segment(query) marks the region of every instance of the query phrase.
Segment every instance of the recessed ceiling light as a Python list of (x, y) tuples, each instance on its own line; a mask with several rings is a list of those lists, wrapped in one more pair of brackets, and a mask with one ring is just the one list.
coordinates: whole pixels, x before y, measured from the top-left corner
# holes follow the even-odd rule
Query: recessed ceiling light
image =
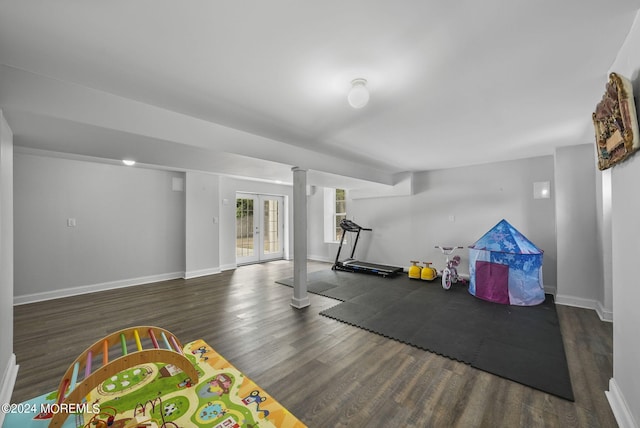
[(122, 161), (124, 165), (128, 166), (132, 166), (135, 165), (136, 161), (135, 160), (127, 159), (123, 159)]

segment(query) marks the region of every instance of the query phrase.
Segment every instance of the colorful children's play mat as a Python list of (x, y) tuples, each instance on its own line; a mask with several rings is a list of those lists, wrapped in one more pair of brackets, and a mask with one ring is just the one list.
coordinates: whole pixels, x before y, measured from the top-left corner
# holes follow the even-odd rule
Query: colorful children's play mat
[[(209, 428), (254, 427), (305, 427), (303, 423), (290, 413), (279, 403), (244, 375), (202, 340), (198, 340), (187, 344), (184, 348), (184, 353), (194, 364), (200, 377), (198, 384), (192, 384), (183, 372), (170, 364), (148, 363), (129, 368), (104, 382), (91, 392), (86, 401), (77, 405), (78, 413), (69, 415), (63, 427), (111, 427), (115, 428), (154, 427), (205, 427)], [(51, 419), (37, 419), (41, 410), (55, 409), (57, 393), (53, 392), (16, 405), (6, 415), (3, 428), (47, 427)]]

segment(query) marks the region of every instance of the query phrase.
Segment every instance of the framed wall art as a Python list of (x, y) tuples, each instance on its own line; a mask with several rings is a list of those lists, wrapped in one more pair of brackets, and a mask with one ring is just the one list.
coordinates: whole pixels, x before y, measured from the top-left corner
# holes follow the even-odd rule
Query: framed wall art
[(615, 73), (610, 73), (608, 82), (603, 96), (592, 115), (595, 132), (596, 145), (598, 157), (598, 169), (603, 170), (607, 169), (624, 160), (640, 147), (640, 140), (638, 134), (638, 123), (631, 82), (627, 79)]

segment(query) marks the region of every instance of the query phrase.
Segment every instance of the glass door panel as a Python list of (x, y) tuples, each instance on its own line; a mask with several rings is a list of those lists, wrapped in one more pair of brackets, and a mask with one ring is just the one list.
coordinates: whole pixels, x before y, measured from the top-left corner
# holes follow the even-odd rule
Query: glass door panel
[(256, 195), (238, 195), (236, 198), (236, 259), (237, 263), (249, 263), (258, 261), (258, 256), (256, 240), (257, 218), (255, 214), (255, 208), (258, 207), (258, 200)]
[(283, 245), (282, 241), (283, 229), (283, 218), (282, 214), (283, 202), (283, 197), (260, 195), (262, 211), (261, 213), (262, 221), (261, 260), (275, 259), (283, 257)]
[(238, 265), (282, 258), (284, 254), (283, 238), (284, 232), (284, 220), (283, 213), (284, 197), (252, 194), (240, 194), (236, 195), (236, 261)]

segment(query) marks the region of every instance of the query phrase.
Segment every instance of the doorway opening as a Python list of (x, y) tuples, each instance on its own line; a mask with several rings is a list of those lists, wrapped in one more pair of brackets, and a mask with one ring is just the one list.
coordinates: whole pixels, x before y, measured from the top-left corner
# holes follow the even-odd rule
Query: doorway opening
[(284, 197), (270, 195), (243, 193), (236, 193), (236, 261), (238, 265), (274, 260), (284, 258)]

